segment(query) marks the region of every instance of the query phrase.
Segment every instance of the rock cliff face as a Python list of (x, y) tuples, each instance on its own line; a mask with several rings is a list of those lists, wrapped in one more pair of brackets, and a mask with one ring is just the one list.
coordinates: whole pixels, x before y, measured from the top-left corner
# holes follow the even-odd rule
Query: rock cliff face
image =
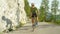
[[(0, 0), (0, 31), (3, 31), (10, 27), (9, 26), (11, 25), (12, 26), (12, 29), (14, 29), (14, 27), (18, 26), (21, 21), (21, 23), (26, 23), (26, 14), (24, 10), (24, 0)], [(10, 25), (9, 24), (10, 24)], [(12, 25), (11, 24), (12, 24)], [(7, 27), (8, 26), (8, 27)]]

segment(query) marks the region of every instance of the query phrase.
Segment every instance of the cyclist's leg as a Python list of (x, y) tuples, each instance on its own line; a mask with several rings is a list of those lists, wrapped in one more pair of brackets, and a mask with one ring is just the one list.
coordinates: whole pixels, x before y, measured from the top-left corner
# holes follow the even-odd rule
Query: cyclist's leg
[(33, 16), (32, 19), (32, 25), (33, 27), (34, 20)]
[(38, 26), (38, 17), (36, 17), (36, 23)]
[(38, 25), (38, 20), (36, 16), (35, 19), (35, 25)]
[(33, 30), (31, 31), (34, 31), (35, 27), (35, 18), (36, 17), (32, 18), (32, 26)]
[(37, 15), (34, 15), (33, 20), (33, 28), (32, 26), (34, 32), (34, 29), (35, 31), (37, 20)]

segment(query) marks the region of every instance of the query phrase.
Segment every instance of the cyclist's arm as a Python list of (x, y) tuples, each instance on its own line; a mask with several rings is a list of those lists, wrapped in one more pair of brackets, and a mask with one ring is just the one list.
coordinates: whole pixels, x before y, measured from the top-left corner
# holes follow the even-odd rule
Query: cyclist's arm
[(35, 11), (36, 9), (36, 13), (38, 17), (38, 9), (36, 7)]
[(39, 12), (37, 8), (36, 8), (37, 20), (38, 21), (39, 21), (38, 17), (39, 18), (38, 14), (39, 16)]

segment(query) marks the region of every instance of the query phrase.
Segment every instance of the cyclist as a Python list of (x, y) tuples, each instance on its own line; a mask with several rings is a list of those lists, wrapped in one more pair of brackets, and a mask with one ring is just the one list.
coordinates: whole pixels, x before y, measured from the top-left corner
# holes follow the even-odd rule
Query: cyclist
[(30, 10), (31, 8), (31, 14), (32, 20), (32, 24), (33, 32), (37, 24), (38, 20), (37, 16), (37, 12), (38, 12), (36, 7), (34, 6), (34, 2), (33, 4), (32, 2), (31, 6)]

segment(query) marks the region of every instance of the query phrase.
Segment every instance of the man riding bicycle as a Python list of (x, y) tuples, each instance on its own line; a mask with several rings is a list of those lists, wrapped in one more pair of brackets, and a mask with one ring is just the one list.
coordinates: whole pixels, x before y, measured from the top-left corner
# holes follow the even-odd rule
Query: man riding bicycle
[(38, 12), (36, 6), (35, 8), (34, 3), (32, 3), (31, 6), (30, 10), (31, 8), (31, 12), (32, 24), (33, 32), (36, 26), (38, 21), (37, 12)]

